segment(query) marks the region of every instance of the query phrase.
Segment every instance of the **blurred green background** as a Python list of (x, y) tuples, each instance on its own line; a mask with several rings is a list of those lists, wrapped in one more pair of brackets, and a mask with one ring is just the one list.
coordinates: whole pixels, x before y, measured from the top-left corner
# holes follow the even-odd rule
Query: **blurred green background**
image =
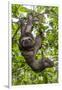
[[(38, 17), (39, 19), (39, 23), (38, 25), (34, 25), (35, 27), (37, 26), (39, 30), (44, 32), (44, 36), (45, 38), (43, 39), (43, 43), (44, 47), (40, 49), (36, 55), (37, 60), (38, 59), (44, 57), (42, 56), (47, 57), (53, 60), (54, 62), (54, 67), (45, 69), (44, 71), (40, 72), (36, 72), (32, 71), (32, 70), (27, 64), (25, 61), (24, 57), (22, 56), (18, 46), (20, 34), (21, 27), (20, 26), (18, 23), (12, 22), (12, 40), (13, 38), (12, 43), (12, 85), (21, 85), (25, 84), (23, 85), (32, 84), (39, 84), (54, 83), (58, 83), (58, 7), (54, 6), (38, 6), (40, 5), (36, 6), (24, 5), (16, 4), (12, 4), (11, 10), (12, 8), (11, 15), (12, 13), (12, 18), (20, 18), (18, 17), (22, 18), (27, 17), (27, 15), (31, 12), (33, 12), (35, 15), (35, 13), (39, 15)], [(35, 28), (34, 27), (34, 36), (36, 32)], [(43, 12), (44, 14), (41, 17), (41, 15)]]

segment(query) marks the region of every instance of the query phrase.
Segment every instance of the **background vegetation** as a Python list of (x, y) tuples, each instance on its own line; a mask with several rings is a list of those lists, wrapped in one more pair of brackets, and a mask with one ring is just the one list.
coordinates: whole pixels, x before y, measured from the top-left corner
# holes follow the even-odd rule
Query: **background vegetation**
[[(38, 16), (39, 20), (40, 20), (38, 25), (37, 25), (40, 31), (42, 30), (44, 33), (44, 37), (45, 37), (43, 41), (43, 43), (44, 47), (40, 49), (36, 56), (37, 60), (38, 59), (44, 56), (45, 57), (47, 57), (53, 60), (54, 62), (54, 67), (45, 69), (45, 70), (39, 73), (37, 73), (33, 71), (32, 70), (27, 64), (25, 61), (24, 57), (22, 56), (18, 46), (18, 41), (19, 41), (21, 26), (19, 30), (19, 24), (14, 22), (12, 22), (12, 85), (32, 84), (40, 84), (53, 83), (57, 83), (58, 81), (58, 7), (46, 6), (32, 6), (24, 5), (16, 4), (12, 4), (12, 18), (16, 18), (21, 17), (19, 18), (27, 17), (28, 13), (32, 12), (33, 10), (33, 14), (35, 12), (40, 15)], [(34, 36), (36, 32), (35, 28), (34, 27)], [(42, 16), (39, 14), (44, 13), (43, 16)]]

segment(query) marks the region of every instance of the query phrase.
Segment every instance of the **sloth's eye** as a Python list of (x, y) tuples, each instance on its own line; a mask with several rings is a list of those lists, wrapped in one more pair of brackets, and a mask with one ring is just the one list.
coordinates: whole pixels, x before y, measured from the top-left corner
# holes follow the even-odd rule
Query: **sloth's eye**
[(30, 37), (29, 40), (31, 40)]

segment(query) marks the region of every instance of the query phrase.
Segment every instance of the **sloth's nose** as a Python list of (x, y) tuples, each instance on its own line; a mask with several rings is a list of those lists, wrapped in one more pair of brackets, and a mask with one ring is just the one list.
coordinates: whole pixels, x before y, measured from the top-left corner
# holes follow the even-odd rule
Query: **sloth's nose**
[(25, 44), (26, 45), (29, 43), (26, 39)]

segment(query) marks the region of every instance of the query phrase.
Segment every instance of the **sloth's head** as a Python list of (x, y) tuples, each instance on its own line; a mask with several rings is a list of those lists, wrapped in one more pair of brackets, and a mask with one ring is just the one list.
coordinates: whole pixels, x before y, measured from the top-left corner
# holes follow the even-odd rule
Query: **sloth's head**
[(35, 41), (32, 35), (30, 34), (27, 35), (23, 37), (22, 37), (21, 41), (21, 45), (24, 49), (28, 49), (33, 48), (33, 47), (35, 43)]

